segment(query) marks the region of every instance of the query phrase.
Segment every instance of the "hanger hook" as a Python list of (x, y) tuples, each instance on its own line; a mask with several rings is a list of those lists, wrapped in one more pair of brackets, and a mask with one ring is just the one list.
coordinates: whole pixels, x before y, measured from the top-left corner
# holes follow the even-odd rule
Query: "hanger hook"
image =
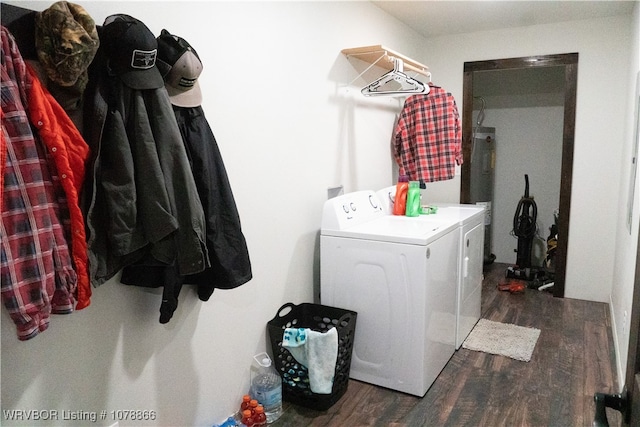
[(403, 63), (402, 59), (394, 57), (391, 57), (392, 60), (394, 65), (393, 70), (394, 72), (398, 72), (403, 73)]

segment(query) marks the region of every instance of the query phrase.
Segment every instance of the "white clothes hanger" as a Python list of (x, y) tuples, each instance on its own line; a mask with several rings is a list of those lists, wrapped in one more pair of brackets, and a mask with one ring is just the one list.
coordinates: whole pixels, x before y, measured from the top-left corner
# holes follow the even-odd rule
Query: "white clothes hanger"
[[(421, 94), (429, 94), (429, 87), (417, 80), (405, 74), (403, 70), (403, 61), (398, 58), (392, 57), (394, 68), (379, 78), (362, 89), (361, 93), (366, 96), (397, 95), (423, 93)], [(395, 82), (392, 89), (385, 90), (383, 87), (391, 82)]]

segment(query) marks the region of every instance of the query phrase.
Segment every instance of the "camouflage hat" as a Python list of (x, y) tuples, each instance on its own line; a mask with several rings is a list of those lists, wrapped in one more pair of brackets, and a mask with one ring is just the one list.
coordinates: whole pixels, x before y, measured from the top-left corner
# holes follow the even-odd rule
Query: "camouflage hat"
[(50, 79), (61, 86), (72, 86), (85, 74), (96, 53), (99, 46), (99, 40), (97, 31), (94, 21), (82, 6), (64, 1), (60, 1), (53, 4), (47, 9), (35, 15), (35, 41), (38, 58)]

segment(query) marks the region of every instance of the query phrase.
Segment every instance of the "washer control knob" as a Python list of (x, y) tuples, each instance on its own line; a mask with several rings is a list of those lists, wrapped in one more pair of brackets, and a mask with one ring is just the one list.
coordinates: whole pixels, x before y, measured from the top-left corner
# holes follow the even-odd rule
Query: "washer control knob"
[(374, 209), (378, 209), (378, 205), (373, 195), (369, 195), (369, 201), (371, 205)]

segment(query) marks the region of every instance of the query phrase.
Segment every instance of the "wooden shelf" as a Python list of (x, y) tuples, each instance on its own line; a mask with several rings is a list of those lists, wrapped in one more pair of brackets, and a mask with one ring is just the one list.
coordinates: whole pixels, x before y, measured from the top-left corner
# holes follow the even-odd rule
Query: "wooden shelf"
[(429, 68), (425, 65), (397, 52), (387, 48), (382, 45), (374, 45), (370, 46), (360, 47), (344, 49), (340, 52), (347, 56), (352, 56), (371, 64), (375, 64), (387, 70), (393, 70), (393, 57), (401, 59), (405, 70), (409, 70), (429, 77)]

